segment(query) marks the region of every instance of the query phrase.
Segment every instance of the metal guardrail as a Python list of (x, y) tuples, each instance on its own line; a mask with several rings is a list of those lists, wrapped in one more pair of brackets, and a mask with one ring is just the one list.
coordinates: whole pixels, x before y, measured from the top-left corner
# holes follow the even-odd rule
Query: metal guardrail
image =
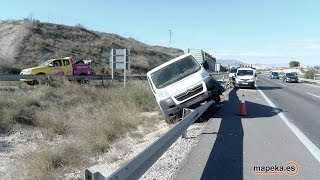
[(85, 170), (84, 180), (103, 180), (105, 179), (116, 180), (137, 179), (143, 175), (161, 156), (176, 140), (180, 136), (184, 134), (188, 127), (198, 119), (210, 106), (214, 101), (210, 101), (199, 107), (190, 113), (178, 123), (167, 132), (167, 133), (163, 135), (156, 141), (139, 154), (133, 159), (116, 171), (110, 175), (106, 172), (98, 172), (91, 168)]
[(211, 77), (212, 77), (218, 81), (221, 82), (225, 82), (229, 81), (229, 74), (223, 73), (217, 74), (219, 73), (210, 73)]
[[(111, 80), (112, 78), (111, 76), (103, 75), (76, 75), (78, 76), (70, 75), (63, 76), (61, 75), (6, 75), (0, 74), (0, 81), (20, 81), (20, 79), (30, 79), (34, 80), (48, 78), (48, 79), (53, 78), (60, 78), (70, 80), (84, 80), (82, 79), (91, 80)], [(218, 74), (214, 73), (216, 74), (211, 74), (211, 76), (220, 82), (224, 82), (228, 81), (228, 74)], [(127, 79), (134, 79), (143, 80), (147, 80), (147, 76), (145, 75), (131, 75), (127, 76)], [(124, 76), (114, 76), (114, 80), (123, 80), (124, 78)]]
[[(70, 80), (84, 80), (82, 79), (91, 80), (111, 80), (112, 78), (111, 76), (101, 75), (80, 75), (76, 76), (70, 75), (63, 76), (59, 75), (0, 75), (0, 81), (20, 81), (20, 79), (30, 79), (34, 80), (48, 78), (60, 78)], [(136, 79), (145, 80), (147, 79), (146, 75), (130, 75), (132, 76), (127, 76), (127, 79)], [(114, 76), (115, 81), (116, 80), (120, 80), (124, 78), (123, 76)]]

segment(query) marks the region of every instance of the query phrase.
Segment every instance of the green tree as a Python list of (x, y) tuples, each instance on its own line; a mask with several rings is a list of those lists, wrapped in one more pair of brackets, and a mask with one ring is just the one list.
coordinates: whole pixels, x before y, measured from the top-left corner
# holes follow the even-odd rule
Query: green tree
[(290, 68), (297, 67), (301, 66), (300, 65), (300, 62), (296, 61), (290, 61), (289, 64)]

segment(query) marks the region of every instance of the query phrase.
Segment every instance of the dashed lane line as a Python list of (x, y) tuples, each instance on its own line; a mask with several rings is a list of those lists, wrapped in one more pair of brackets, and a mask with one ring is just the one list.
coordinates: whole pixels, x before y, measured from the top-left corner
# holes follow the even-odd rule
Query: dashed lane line
[(312, 94), (312, 93), (307, 92), (307, 94), (308, 94), (315, 97), (320, 98), (320, 96)]
[(304, 83), (304, 85), (315, 87), (320, 88), (320, 86), (315, 85), (307, 84)]

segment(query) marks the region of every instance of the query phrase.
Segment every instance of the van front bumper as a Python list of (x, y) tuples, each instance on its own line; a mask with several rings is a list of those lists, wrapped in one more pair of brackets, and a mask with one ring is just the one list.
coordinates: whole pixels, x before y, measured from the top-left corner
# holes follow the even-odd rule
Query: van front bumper
[(249, 82), (245, 82), (241, 81), (242, 82), (235, 82), (235, 86), (238, 87), (254, 87), (255, 82), (253, 81)]
[(206, 100), (210, 97), (212, 96), (210, 91), (206, 92), (203, 93), (187, 101), (177, 105), (172, 99), (171, 97), (160, 101), (160, 105), (165, 119), (169, 119), (175, 117), (173, 116), (178, 116), (182, 114), (183, 108), (189, 108), (198, 104)]

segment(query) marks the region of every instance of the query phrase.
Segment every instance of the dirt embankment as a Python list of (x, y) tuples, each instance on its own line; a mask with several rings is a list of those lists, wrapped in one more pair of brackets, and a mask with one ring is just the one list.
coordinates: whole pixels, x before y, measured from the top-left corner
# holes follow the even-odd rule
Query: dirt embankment
[(74, 26), (70, 26), (48, 23), (34, 22), (19, 20), (21, 21), (0, 21), (0, 60), (1, 64), (6, 64), (13, 65), (17, 68), (24, 68), (37, 65), (40, 62), (45, 59), (73, 56), (79, 59), (90, 59), (94, 62), (93, 66), (100, 67), (100, 69), (108, 65), (107, 62), (109, 59), (109, 53), (112, 48), (131, 48), (131, 65), (133, 73), (144, 73), (148, 70), (162, 63), (180, 55), (184, 52), (179, 49), (148, 45), (131, 38), (125, 38), (115, 34), (99, 32), (87, 29), (80, 25)]

